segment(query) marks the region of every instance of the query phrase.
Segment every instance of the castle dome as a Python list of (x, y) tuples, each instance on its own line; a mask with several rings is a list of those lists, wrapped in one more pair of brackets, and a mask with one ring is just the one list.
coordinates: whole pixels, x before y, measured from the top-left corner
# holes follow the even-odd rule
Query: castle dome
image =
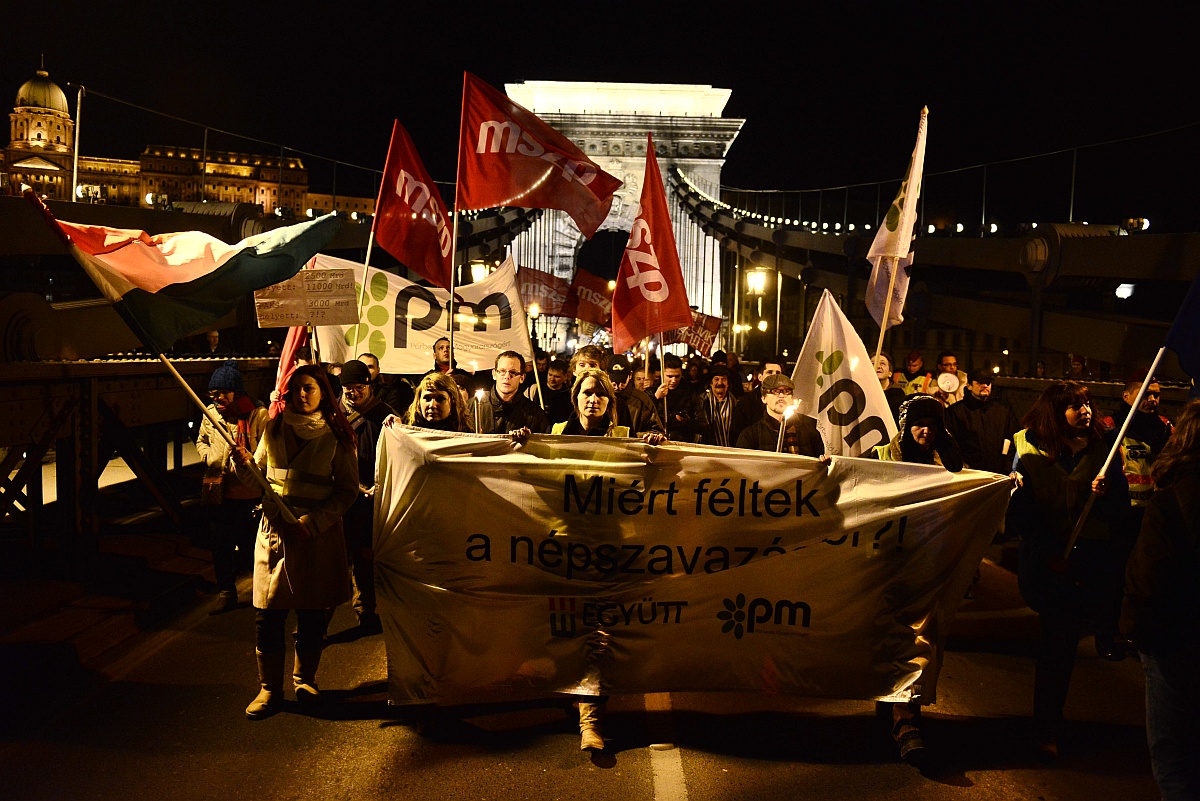
[(24, 83), (18, 91), (14, 107), (33, 107), (46, 109), (70, 115), (66, 95), (59, 86), (50, 80), (46, 71), (39, 69), (34, 77)]

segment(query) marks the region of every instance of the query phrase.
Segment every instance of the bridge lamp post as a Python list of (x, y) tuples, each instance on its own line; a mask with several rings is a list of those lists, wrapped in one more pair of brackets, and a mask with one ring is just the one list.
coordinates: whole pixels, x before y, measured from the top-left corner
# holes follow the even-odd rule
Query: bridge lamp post
[(755, 299), (755, 316), (759, 318), (758, 330), (765, 333), (768, 325), (763, 317), (763, 298), (766, 293), (769, 280), (770, 271), (762, 268), (755, 268), (746, 273), (747, 295)]
[(540, 306), (536, 302), (529, 305), (528, 314), (531, 324), (531, 331), (535, 347), (540, 346), (538, 331), (538, 319), (540, 315)]

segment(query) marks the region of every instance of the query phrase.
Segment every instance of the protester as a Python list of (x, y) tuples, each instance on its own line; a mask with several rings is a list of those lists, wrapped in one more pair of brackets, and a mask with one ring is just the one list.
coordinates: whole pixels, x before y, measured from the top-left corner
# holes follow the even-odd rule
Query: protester
[(1126, 575), (1121, 627), (1140, 653), (1145, 677), (1146, 729), (1153, 773), (1163, 800), (1200, 799), (1200, 726), (1200, 599), (1200, 475), (1200, 401), (1186, 405), (1174, 434), (1153, 466), (1152, 475), (1156, 489), (1146, 506), (1139, 536), (1129, 560)]
[(945, 426), (960, 447), (965, 464), (968, 468), (1006, 474), (1011, 470), (1013, 455), (1012, 439), (1019, 427), (1016, 417), (1007, 406), (992, 400), (993, 388), (993, 376), (985, 371), (969, 381), (963, 400), (949, 407), (945, 413)]
[[(938, 355), (937, 366), (937, 373), (934, 377), (934, 384), (927, 390), (947, 406), (955, 404), (963, 399), (968, 378), (966, 373), (958, 369), (958, 358), (952, 351), (944, 351)], [(943, 382), (955, 388), (951, 389), (943, 388)], [(943, 379), (942, 376), (950, 376), (951, 380)]]
[(373, 353), (365, 352), (358, 355), (358, 360), (365, 364), (369, 371), (374, 394), (379, 400), (398, 412), (408, 408), (414, 396), (414, 389), (411, 383), (405, 378), (401, 376), (381, 373), (378, 359)]
[(543, 398), (545, 411), (551, 424), (562, 422), (570, 417), (572, 408), (571, 404), (570, 389), (568, 382), (569, 368), (567, 363), (559, 359), (555, 359), (548, 364), (545, 375), (545, 386), (543, 390)]
[[(607, 437), (629, 437), (629, 428), (618, 423), (616, 411), (616, 391), (607, 373), (598, 368), (586, 367), (577, 371), (571, 391), (573, 410), (571, 419), (554, 425), (552, 434)], [(589, 696), (592, 700), (578, 702), (581, 739), (581, 750), (604, 750), (602, 726), (606, 713), (608, 696)], [(646, 432), (640, 438), (648, 444), (659, 445), (667, 440), (660, 432)], [(523, 442), (530, 433), (527, 428), (510, 433), (515, 444)]]
[(674, 354), (668, 353), (663, 356), (663, 382), (656, 390), (653, 396), (658, 407), (666, 406), (665, 417), (668, 438), (676, 442), (696, 442), (700, 434), (700, 429), (693, 407), (693, 393), (683, 382), (682, 360)]
[(697, 397), (697, 404), (696, 416), (701, 428), (701, 441), (707, 444), (730, 447), (734, 444), (729, 438), (730, 427), (734, 406), (734, 400), (730, 391), (731, 375), (727, 367), (717, 365), (712, 368), (708, 376), (708, 389)]
[[(196, 444), (198, 455), (205, 466), (201, 502), (205, 522), (209, 532), (218, 597), (217, 613), (233, 609), (238, 603), (236, 575), (251, 565), (258, 514), (256, 510), (261, 500), (262, 492), (260, 485), (244, 485), (237, 478), (232, 449), (207, 416), (203, 414)], [(228, 360), (211, 375), (208, 386), (209, 410), (232, 437), (235, 443), (249, 451), (256, 449), (269, 419), (266, 408), (249, 397), (244, 390), (243, 380), (234, 360)]]
[(366, 634), (379, 633), (382, 629), (376, 606), (373, 553), (373, 504), (377, 443), (385, 420), (394, 414), (394, 410), (375, 396), (369, 368), (364, 362), (354, 360), (344, 363), (341, 377), (344, 387), (343, 403), (347, 413), (347, 419), (356, 436), (359, 492), (344, 518), (348, 555), (351, 563), (353, 588), (352, 605), (356, 613), (360, 631)]
[[(597, 346), (588, 345), (578, 348), (570, 362), (570, 374), (575, 377), (585, 368), (609, 370), (611, 379), (617, 391), (617, 408), (619, 424), (629, 427), (631, 436), (638, 436), (647, 432), (665, 433), (665, 428), (652, 398), (645, 392), (637, 388), (629, 377), (631, 370), (625, 369), (625, 363), (612, 357), (611, 353)], [(639, 376), (633, 372), (634, 380)]]
[(875, 364), (877, 377), (884, 392), (889, 408), (892, 412), (894, 421), (899, 422), (899, 407), (906, 397), (905, 390), (895, 384), (890, 356), (881, 352)]
[(480, 433), (505, 433), (522, 428), (528, 428), (538, 433), (546, 433), (550, 427), (546, 414), (540, 407), (520, 394), (520, 388), (525, 372), (525, 358), (518, 353), (510, 350), (501, 353), (497, 356), (493, 373), (495, 383), (478, 405), (479, 420), (478, 429)]
[[(296, 610), (294, 686), (298, 702), (309, 703), (320, 698), (316, 680), (327, 623), (325, 610), (340, 605), (349, 599), (348, 568), (342, 518), (358, 493), (358, 472), (353, 431), (336, 403), (324, 372), (319, 366), (302, 366), (292, 375), (285, 411), (269, 423), (253, 457), (277, 494), (297, 516), (297, 523), (286, 523), (278, 506), (267, 498), (256, 544), (253, 604), (256, 610), (256, 651), (261, 690), (246, 709), (247, 718), (260, 719), (274, 714), (282, 705), (284, 660), (284, 626), (289, 610)], [(247, 466), (252, 458), (246, 449), (237, 449), (238, 475), (245, 484), (253, 480)]]
[[(758, 375), (758, 385), (754, 391), (748, 393), (737, 401), (730, 421), (729, 442), (736, 445), (742, 432), (759, 420), (766, 414), (761, 384), (767, 377), (784, 373), (784, 359), (778, 355), (764, 361)], [(732, 374), (734, 383), (740, 383), (740, 375)]]
[[(904, 401), (900, 408), (898, 433), (889, 443), (875, 447), (871, 453), (873, 457), (883, 461), (897, 461), (941, 466), (950, 472), (960, 472), (964, 465), (953, 437), (946, 430), (944, 422), (944, 407), (940, 401), (928, 395), (914, 394)], [(904, 703), (879, 704), (880, 712), (886, 712), (886, 706), (890, 706), (892, 736), (902, 759), (911, 764), (920, 766), (927, 758), (927, 749), (921, 728), (923, 724), (922, 700), (918, 698)]]
[[(1092, 410), (1088, 387), (1073, 381), (1051, 382), (1023, 419), (1024, 429), (1015, 434), (1015, 468), (1025, 484), (1015, 492), (1007, 512), (1007, 529), (1020, 537), (1019, 587), (1025, 602), (1040, 615), (1041, 629), (1034, 684), (1034, 746), (1045, 758), (1057, 759), (1065, 704), (1077, 647), (1085, 626), (1101, 611), (1114, 579), (1119, 583), (1124, 551), (1120, 543), (1129, 512), (1128, 485), (1118, 463), (1112, 464), (1105, 475), (1100, 474), (1115, 432), (1106, 435)], [(1063, 559), (1068, 540), (1091, 492), (1098, 495), (1068, 559)]]
[(929, 394), (932, 390), (934, 380), (932, 374), (924, 370), (924, 364), (922, 354), (917, 350), (913, 350), (907, 355), (905, 364), (906, 368), (904, 372), (896, 372), (893, 377), (894, 383), (904, 391), (906, 395), (919, 394)]
[(938, 465), (944, 467), (950, 472), (960, 472), (963, 468), (963, 459), (958, 444), (946, 428), (944, 407), (938, 399), (925, 395), (913, 395), (906, 399), (900, 408), (898, 431), (890, 442), (875, 447), (871, 453), (874, 458), (884, 461), (901, 461), (920, 464)]
[[(738, 448), (775, 452), (779, 451), (779, 437), (787, 409), (792, 405), (794, 384), (790, 378), (781, 374), (775, 374), (764, 379), (760, 387), (764, 401), (765, 413), (763, 417), (741, 433), (736, 444)], [(781, 452), (821, 458), (826, 456), (825, 443), (814, 418), (797, 412), (788, 418)]]
[(1120, 452), (1135, 515), (1134, 524), (1140, 524), (1140, 514), (1148, 503), (1154, 487), (1151, 477), (1151, 467), (1171, 436), (1173, 428), (1169, 419), (1157, 413), (1161, 397), (1161, 386), (1157, 380), (1151, 379), (1135, 413), (1132, 404), (1146, 379), (1147, 371), (1141, 370), (1126, 383), (1122, 395), (1122, 402), (1113, 416), (1104, 418), (1101, 423), (1107, 428), (1119, 428), (1132, 413), (1132, 419), (1121, 444)]
[(404, 424), (444, 431), (470, 431), (474, 430), (465, 400), (455, 380), (443, 373), (430, 373), (423, 377), (416, 388), (415, 398), (404, 416)]

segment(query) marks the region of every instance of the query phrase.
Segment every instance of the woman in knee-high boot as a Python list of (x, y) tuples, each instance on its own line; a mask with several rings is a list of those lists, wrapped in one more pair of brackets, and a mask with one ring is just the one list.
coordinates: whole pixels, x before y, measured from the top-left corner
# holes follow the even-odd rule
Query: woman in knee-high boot
[[(245, 711), (250, 719), (259, 719), (277, 712), (282, 702), (284, 662), (284, 627), (289, 610), (296, 610), (294, 685), (297, 701), (309, 703), (318, 699), (316, 676), (327, 624), (325, 611), (349, 600), (350, 592), (342, 517), (358, 494), (358, 476), (353, 433), (335, 398), (322, 367), (311, 365), (298, 368), (291, 378), (285, 411), (269, 423), (253, 458), (274, 489), (297, 517), (297, 522), (289, 525), (271, 500), (264, 498), (264, 512), (255, 547), (253, 602), (256, 612), (256, 649), (261, 690)], [(250, 455), (243, 449), (238, 453), (239, 477), (247, 481)]]

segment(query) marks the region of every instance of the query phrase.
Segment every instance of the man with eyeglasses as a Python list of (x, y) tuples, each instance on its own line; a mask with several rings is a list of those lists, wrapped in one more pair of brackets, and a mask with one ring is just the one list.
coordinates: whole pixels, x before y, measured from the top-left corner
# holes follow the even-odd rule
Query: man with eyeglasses
[[(764, 417), (766, 413), (763, 396), (761, 392), (761, 382), (771, 376), (784, 373), (785, 361), (781, 356), (775, 356), (764, 361), (758, 376), (760, 386), (737, 401), (730, 420), (728, 441), (735, 446), (742, 432)], [(735, 374), (732, 379), (734, 383), (738, 383), (741, 377)]]
[[(962, 400), (968, 379), (967, 374), (959, 370), (959, 365), (957, 357), (953, 352), (944, 351), (938, 355), (937, 366), (937, 374), (933, 376), (934, 382), (930, 388), (929, 392), (942, 401), (945, 406), (949, 406)], [(943, 374), (949, 378), (943, 379)]]
[(482, 400), (472, 399), (468, 409), (468, 418), (477, 424), (480, 433), (497, 433), (506, 434), (526, 427), (534, 433), (548, 433), (550, 426), (546, 413), (535, 403), (527, 398), (519, 391), (526, 372), (525, 358), (519, 353), (509, 350), (499, 354), (492, 372), (494, 384)]
[(787, 410), (793, 405), (794, 382), (788, 377), (781, 373), (771, 375), (763, 380), (760, 387), (765, 409), (765, 416), (740, 433), (737, 443), (738, 448), (775, 452), (779, 450), (780, 429), (787, 417), (787, 427), (784, 434), (782, 452), (826, 459), (824, 442), (815, 419), (803, 414), (795, 413), (788, 417)]

